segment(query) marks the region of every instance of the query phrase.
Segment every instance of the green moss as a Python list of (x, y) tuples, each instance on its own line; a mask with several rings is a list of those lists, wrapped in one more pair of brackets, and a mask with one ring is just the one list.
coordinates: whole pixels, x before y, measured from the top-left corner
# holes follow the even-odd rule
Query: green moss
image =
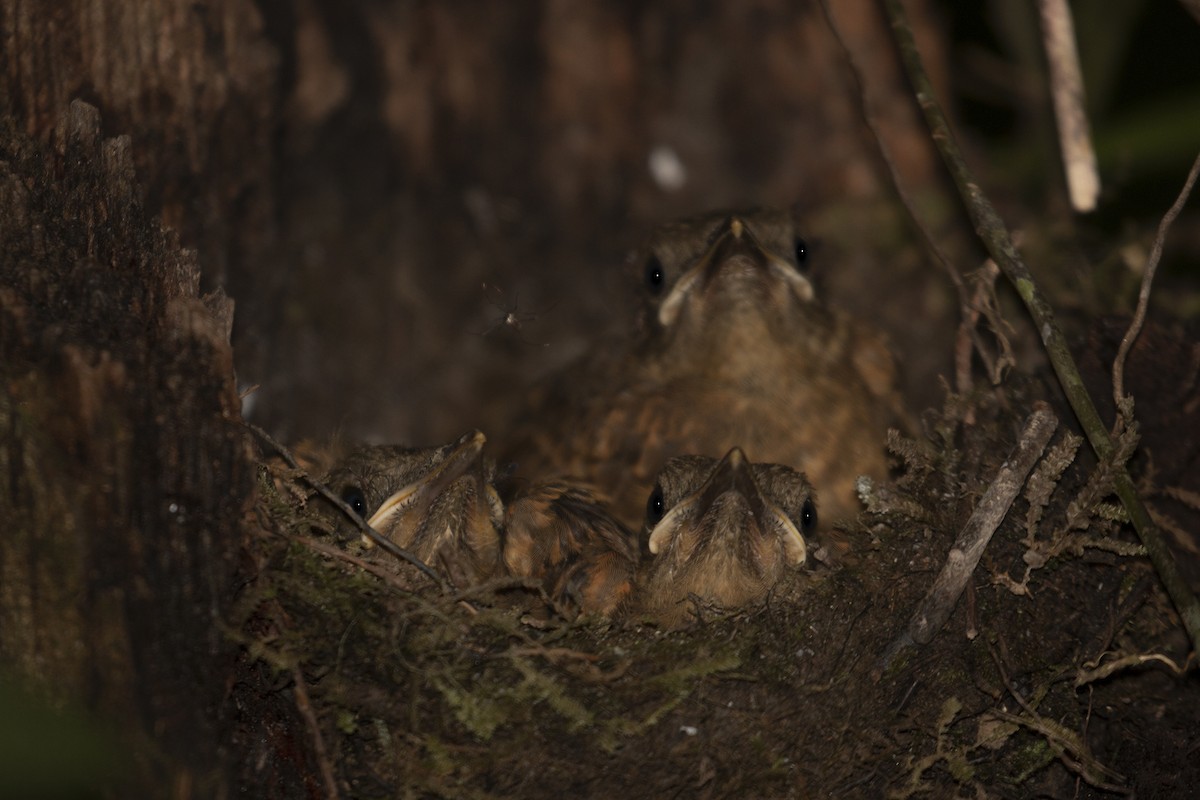
[(336, 723), (338, 730), (347, 735), (351, 735), (357, 732), (358, 726), (356, 715), (352, 712), (348, 710), (342, 709), (336, 715)]
[(433, 676), (430, 683), (442, 696), (459, 722), (477, 738), (486, 741), (490, 739), (497, 728), (510, 719), (512, 707), (506, 692), (498, 696), (492, 696), (490, 687), (477, 687), (473, 690), (467, 689), (444, 676)]
[(1005, 762), (1010, 772), (1011, 780), (1014, 785), (1020, 786), (1024, 784), (1033, 776), (1048, 766), (1055, 760), (1056, 756), (1043, 737), (1031, 737), (1026, 738), (1022, 737), (1022, 743), (1006, 752)]

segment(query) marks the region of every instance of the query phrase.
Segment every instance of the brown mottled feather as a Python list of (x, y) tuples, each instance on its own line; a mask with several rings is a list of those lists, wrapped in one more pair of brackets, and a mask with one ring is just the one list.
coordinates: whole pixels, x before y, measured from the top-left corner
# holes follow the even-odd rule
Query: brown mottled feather
[(541, 580), (551, 598), (561, 609), (588, 614), (613, 615), (624, 606), (632, 593), (638, 554), (636, 535), (614, 518), (606, 502), (588, 487), (570, 481), (554, 480), (537, 484), (508, 505), (505, 516), (504, 562), (513, 575)]

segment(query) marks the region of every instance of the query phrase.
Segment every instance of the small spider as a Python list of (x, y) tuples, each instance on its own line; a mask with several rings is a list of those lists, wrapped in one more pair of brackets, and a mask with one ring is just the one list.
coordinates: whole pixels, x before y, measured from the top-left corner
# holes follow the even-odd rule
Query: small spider
[[(493, 322), (483, 331), (477, 334), (482, 337), (488, 337), (502, 328), (511, 329), (524, 343), (548, 348), (549, 343), (539, 343), (531, 341), (524, 336), (523, 329), (524, 324), (536, 320), (544, 311), (540, 312), (522, 311), (519, 306), (519, 296), (514, 293), (511, 305), (505, 305), (504, 300), (504, 292), (496, 286), (485, 282), (481, 285), (485, 295), (494, 295), (495, 299), (488, 297), (488, 302), (501, 312), (501, 316)], [(553, 306), (544, 310), (550, 310)]]

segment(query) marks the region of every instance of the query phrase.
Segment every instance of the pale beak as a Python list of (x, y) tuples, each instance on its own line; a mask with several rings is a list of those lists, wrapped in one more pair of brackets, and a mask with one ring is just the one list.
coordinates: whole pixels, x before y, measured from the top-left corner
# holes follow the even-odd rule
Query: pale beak
[[(428, 474), (396, 491), (385, 500), (367, 522), (370, 527), (379, 530), (395, 515), (417, 503), (428, 505), (449, 485), (467, 473), (470, 468), (478, 463), (486, 437), (481, 431), (473, 430), (461, 437), (447, 454)], [(364, 536), (364, 544), (371, 546), (370, 540)]]
[(764, 530), (774, 527), (778, 531), (789, 563), (799, 565), (806, 561), (807, 553), (806, 543), (796, 526), (779, 508), (767, 501), (754, 480), (750, 464), (741, 448), (735, 447), (724, 457), (699, 489), (672, 508), (652, 530), (648, 542), (649, 553), (656, 555), (663, 550), (684, 519), (703, 517), (719, 496), (734, 490), (744, 498)]
[(768, 252), (739, 217), (731, 217), (725, 228), (693, 266), (676, 281), (668, 295), (659, 307), (658, 315), (660, 324), (664, 327), (670, 327), (679, 314), (685, 299), (697, 286), (712, 277), (729, 257), (739, 253), (745, 255), (776, 279), (788, 285), (794, 294), (803, 302), (811, 302), (815, 295), (811, 282), (788, 261)]

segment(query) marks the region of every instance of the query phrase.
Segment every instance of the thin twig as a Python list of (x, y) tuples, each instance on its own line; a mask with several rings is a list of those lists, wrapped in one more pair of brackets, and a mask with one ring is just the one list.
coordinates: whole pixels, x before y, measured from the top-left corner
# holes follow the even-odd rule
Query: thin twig
[(427, 613), (448, 626), (457, 622), (442, 609), (430, 602), (419, 593), (415, 591), (393, 571), (354, 555), (340, 548), (306, 536), (279, 534), (284, 535), (290, 540), (298, 543), (322, 555), (343, 561), (375, 576), (416, 602)]
[[(897, 196), (928, 251), (942, 268), (954, 287), (959, 299), (960, 317), (955, 349), (955, 390), (960, 394), (968, 394), (972, 389), (971, 365), (973, 353), (977, 353), (992, 383), (999, 384), (999, 374), (1006, 365), (1013, 363), (1011, 348), (1002, 329), (1004, 322), (988, 302), (986, 290), (990, 290), (999, 271), (990, 258), (983, 268), (986, 279), (978, 279), (973, 296), (954, 263), (932, 234), (906, 187), (869, 103), (864, 74), (844, 37), (826, 0), (822, 0), (821, 7), (829, 27), (849, 69), (859, 95), (861, 116), (871, 134)], [(986, 318), (997, 341), (999, 355), (996, 359), (989, 353), (978, 330), (980, 317)], [(973, 423), (974, 408), (967, 410), (965, 423)]]
[(326, 787), (326, 796), (332, 800), (338, 800), (339, 794), (332, 767), (329, 761), (328, 754), (316, 715), (312, 708), (303, 677), (298, 667), (292, 670), (295, 684), (294, 690), (297, 708), (309, 727), (313, 740), (315, 755)]
[(990, 712), (996, 719), (1026, 728), (1040, 734), (1064, 766), (1092, 786), (1127, 797), (1133, 794), (1133, 790), (1114, 781), (1126, 781), (1123, 776), (1099, 761), (1092, 755), (1086, 744), (1078, 734), (1055, 721), (1039, 715), (1027, 716), (1012, 714), (997, 709)]
[(289, 538), (324, 556), (344, 561), (383, 580), (394, 588), (409, 595), (415, 594), (412, 590), (396, 573), (371, 562), (353, 555), (338, 547), (305, 536), (294, 536)]
[[(830, 29), (842, 52), (843, 59), (849, 68), (860, 98), (860, 114), (876, 145), (879, 156), (887, 170), (894, 190), (901, 203), (928, 250), (943, 269), (954, 287), (959, 299), (961, 317), (960, 328), (960, 342), (964, 341), (963, 336), (964, 329), (978, 320), (978, 312), (972, 309), (969, 293), (958, 270), (932, 234), (917, 209), (915, 203), (907, 190), (869, 104), (864, 76), (858, 63), (845, 40), (829, 6), (828, 0), (821, 0), (820, 5)], [(961, 355), (956, 358), (956, 391), (964, 394), (970, 391), (970, 349), (965, 354), (965, 369)]]
[[(931, 82), (925, 70), (903, 7), (900, 0), (882, 0), (884, 12), (889, 21), (918, 104), (924, 114), (933, 138), (955, 182), (979, 237), (1014, 287), (1034, 320), (1060, 384), (1094, 451), (1102, 462), (1111, 461), (1114, 445), (1085, 386), (1052, 310), (1017, 251), (1005, 226), (966, 164), (947, 121), (937, 102)], [(1120, 466), (1115, 477), (1115, 488), (1153, 564), (1177, 609), (1194, 648), (1200, 648), (1200, 604), (1179, 571), (1174, 559), (1158, 531), (1126, 470)]]
[(349, 518), (367, 538), (386, 552), (417, 567), (423, 574), (435, 581), (444, 592), (448, 589), (447, 584), (440, 575), (414, 554), (391, 541), (372, 528), (339, 497), (321, 482), (307, 474), (285, 446), (260, 427), (248, 422), (241, 423), (274, 449), (291, 468), (298, 471), (302, 479)]
[(1057, 427), (1058, 419), (1044, 402), (1038, 402), (1027, 421), (1016, 446), (977, 505), (948, 554), (946, 562), (928, 593), (910, 620), (909, 624), (883, 652), (872, 671), (873, 679), (879, 680), (898, 654), (910, 647), (927, 644), (950, 616), (969, 580), (983, 552)]
[(1177, 676), (1183, 676), (1187, 671), (1190, 661), (1194, 658), (1194, 653), (1190, 653), (1182, 665), (1178, 664), (1172, 659), (1164, 655), (1156, 653), (1147, 654), (1130, 654), (1118, 657), (1100, 666), (1093, 668), (1079, 670), (1075, 680), (1076, 689), (1091, 682), (1106, 678), (1118, 671), (1152, 662), (1164, 664)]
[[(1017, 687), (1012, 680), (994, 641), (989, 638), (986, 642), (988, 651), (996, 668), (1001, 681), (1009, 693), (1026, 712), (1032, 717), (1039, 716), (1036, 709)], [(1003, 639), (999, 639), (999, 647), (1007, 653), (1007, 648)]]
[(454, 597), (455, 601), (466, 602), (479, 597), (513, 589), (519, 589), (539, 594), (540, 598), (548, 604), (552, 602), (544, 587), (542, 582), (531, 577), (507, 575), (501, 575), (483, 582), (471, 585), (459, 591)]
[(1128, 592), (1125, 598), (1112, 613), (1109, 621), (1103, 629), (1097, 633), (1081, 651), (1086, 658), (1098, 661), (1100, 656), (1136, 611), (1141, 607), (1154, 583), (1154, 575), (1145, 572)]
[(1189, 196), (1200, 173), (1200, 154), (1193, 164), (1180, 194), (1160, 222), (1152, 249), (1144, 270), (1136, 312), (1132, 321), (1120, 344), (1113, 366), (1113, 389), (1115, 406), (1119, 415), (1125, 400), (1124, 382), (1124, 369), (1127, 356), (1143, 327), (1147, 313), (1149, 297), (1156, 270), (1161, 257), (1167, 232), (1181, 211)]
[(1072, 207), (1079, 212), (1089, 212), (1095, 209), (1100, 187), (1096, 158), (1084, 105), (1084, 88), (1071, 13), (1067, 0), (1039, 0), (1038, 5), (1042, 22), (1043, 38), (1049, 71), (1053, 104), (1059, 136), (1060, 147)]
[(535, 642), (525, 647), (515, 646), (506, 651), (494, 654), (491, 658), (502, 658), (517, 659), (533, 657), (540, 657), (574, 675), (592, 683), (610, 683), (621, 678), (627, 673), (633, 662), (629, 658), (620, 662), (610, 670), (605, 670), (597, 665), (600, 655), (561, 647), (547, 647), (539, 643)]
[(1014, 450), (1001, 467), (959, 535), (930, 591), (910, 621), (908, 632), (914, 643), (927, 644), (949, 617), (973, 572), (983, 552), (1046, 446), (1057, 428), (1058, 420), (1047, 404), (1039, 402), (1027, 421)]

